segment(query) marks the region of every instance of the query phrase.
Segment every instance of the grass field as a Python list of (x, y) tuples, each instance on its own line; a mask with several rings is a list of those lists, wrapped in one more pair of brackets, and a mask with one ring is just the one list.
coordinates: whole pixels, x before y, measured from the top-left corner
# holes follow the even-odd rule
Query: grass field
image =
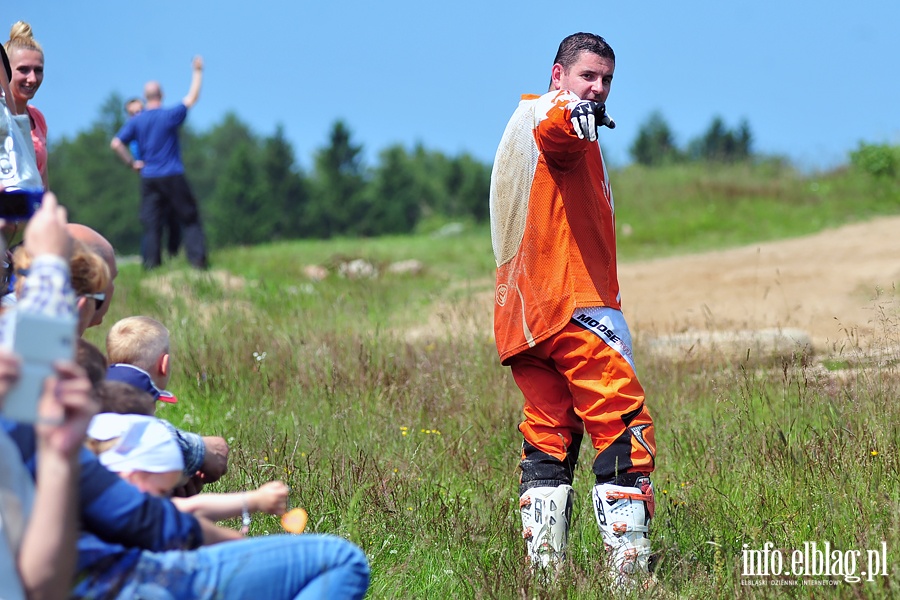
[[(165, 417), (188, 430), (226, 436), (232, 447), (229, 473), (213, 491), (240, 490), (277, 478), (292, 486), (291, 503), (308, 508), (311, 531), (343, 534), (365, 549), (372, 566), (371, 598), (610, 598), (602, 572), (602, 546), (589, 503), (591, 451), (586, 442), (576, 477), (576, 497), (569, 563), (556, 583), (546, 587), (530, 578), (524, 562), (516, 491), (521, 399), (508, 371), (499, 365), (490, 330), (477, 330), (486, 306), (475, 299), (492, 290), (493, 262), (488, 231), (482, 225), (452, 237), (414, 236), (382, 239), (284, 243), (215, 253), (213, 273), (194, 274), (180, 260), (146, 275), (135, 264), (122, 267), (113, 308), (103, 326), (87, 336), (97, 344), (117, 318), (140, 313), (160, 318), (172, 331), (174, 375), (170, 386), (181, 402), (161, 409)], [(638, 337), (635, 352), (657, 428), (659, 455), (654, 480), (658, 500), (653, 532), (657, 586), (645, 596), (679, 598), (784, 597), (892, 598), (900, 595), (897, 567), (900, 562), (900, 375), (896, 358), (850, 368), (806, 355), (772, 361), (750, 355), (742, 362), (665, 360), (643, 353)], [(769, 167), (738, 168), (717, 172), (613, 173), (620, 227), (631, 228), (620, 244), (624, 259), (691, 251), (800, 234), (855, 219), (900, 211), (896, 186), (835, 174), (807, 179)], [(863, 552), (854, 572), (865, 570), (866, 550), (886, 548), (888, 575), (853, 584), (841, 578), (742, 578), (742, 550), (762, 550), (768, 541), (790, 562), (791, 552), (812, 541), (841, 551), (847, 569), (852, 549)], [(413, 257), (426, 265), (423, 273), (352, 280), (332, 275), (316, 283), (302, 273), (307, 264), (333, 266), (349, 258), (362, 258), (379, 267)], [(276, 518), (257, 516), (250, 531), (255, 536), (280, 531)], [(884, 339), (898, 339), (900, 324), (886, 320)], [(838, 582), (835, 586), (792, 585), (811, 581)]]

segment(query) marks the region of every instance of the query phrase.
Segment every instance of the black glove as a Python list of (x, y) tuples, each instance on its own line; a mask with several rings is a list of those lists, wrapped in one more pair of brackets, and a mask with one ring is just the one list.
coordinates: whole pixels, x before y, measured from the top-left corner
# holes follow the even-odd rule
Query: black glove
[(615, 123), (606, 113), (605, 104), (601, 102), (597, 102), (588, 100), (584, 100), (577, 103), (571, 112), (570, 120), (579, 139), (586, 139), (591, 142), (597, 141), (597, 128), (601, 125), (605, 125), (611, 129), (615, 128)]

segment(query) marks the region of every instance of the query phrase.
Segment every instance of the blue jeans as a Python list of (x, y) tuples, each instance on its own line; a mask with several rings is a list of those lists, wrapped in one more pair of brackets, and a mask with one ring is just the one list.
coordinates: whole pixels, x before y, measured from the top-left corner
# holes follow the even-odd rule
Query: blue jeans
[(221, 543), (189, 551), (145, 552), (117, 597), (124, 599), (171, 600), (202, 599), (234, 599), (253, 598), (257, 600), (357, 599), (365, 595), (369, 582), (369, 568), (365, 554), (359, 548), (343, 538), (327, 535), (304, 534), (300, 535), (273, 535)]

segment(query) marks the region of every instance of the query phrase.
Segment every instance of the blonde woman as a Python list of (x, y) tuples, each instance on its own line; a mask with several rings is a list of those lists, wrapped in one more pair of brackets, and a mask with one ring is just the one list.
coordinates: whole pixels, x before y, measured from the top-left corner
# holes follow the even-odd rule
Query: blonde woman
[(5, 47), (10, 63), (12, 74), (10, 84), (10, 90), (17, 114), (28, 114), (31, 122), (31, 130), (36, 156), (37, 166), (40, 173), (44, 189), (48, 189), (47, 156), (47, 125), (43, 114), (36, 108), (29, 104), (40, 87), (44, 76), (44, 55), (42, 47), (34, 38), (31, 26), (23, 21), (17, 21), (10, 30), (10, 39), (6, 42)]
[[(105, 292), (110, 279), (109, 269), (105, 260), (79, 240), (73, 240), (72, 256), (69, 262), (72, 288), (77, 299), (76, 308), (78, 315), (78, 335), (81, 336), (105, 301)], [(23, 246), (18, 246), (13, 255), (13, 262), (16, 272), (15, 290), (18, 297), (29, 274), (29, 268), (32, 262), (31, 257)]]

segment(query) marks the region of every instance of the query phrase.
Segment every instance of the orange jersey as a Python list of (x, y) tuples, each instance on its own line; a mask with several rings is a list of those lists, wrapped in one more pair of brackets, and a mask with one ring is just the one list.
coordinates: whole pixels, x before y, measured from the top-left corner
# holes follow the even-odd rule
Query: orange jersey
[(494, 330), (497, 347), (502, 362), (525, 349), (534, 346), (564, 327), (577, 307), (605, 306), (620, 309), (620, 302), (616, 268), (614, 211), (613, 198), (599, 144), (578, 138), (570, 121), (571, 111), (580, 98), (568, 91), (554, 91), (541, 96), (525, 95), (508, 124), (497, 151), (492, 171), (490, 195), (492, 242), (497, 267), (494, 314)]

